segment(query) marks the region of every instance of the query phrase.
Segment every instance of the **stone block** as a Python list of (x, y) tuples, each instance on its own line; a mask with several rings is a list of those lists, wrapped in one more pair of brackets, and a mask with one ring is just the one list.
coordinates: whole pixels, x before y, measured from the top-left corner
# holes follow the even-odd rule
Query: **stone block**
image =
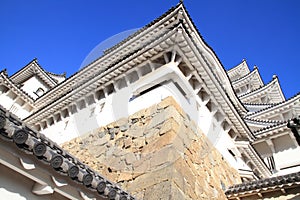
[(146, 145), (142, 150), (142, 154), (147, 154), (152, 153), (158, 151), (164, 147), (168, 145), (171, 145), (174, 139), (175, 138), (177, 137), (177, 133), (173, 131), (170, 131), (165, 134), (159, 137), (158, 137), (151, 142)]
[(132, 140), (131, 137), (126, 137), (125, 139), (124, 137), (123, 144), (122, 148), (126, 149), (130, 148), (133, 143), (132, 144)]
[(171, 164), (172, 163), (181, 156), (172, 146), (167, 146), (158, 151), (154, 154), (152, 156), (151, 161), (150, 159), (151, 170), (155, 170), (160, 168), (165, 167)]
[(173, 171), (171, 179), (173, 183), (174, 184), (175, 184), (177, 188), (181, 190), (182, 191), (184, 191), (184, 189), (186, 186), (186, 180), (184, 176), (182, 176), (182, 174), (178, 172), (174, 166), (175, 165), (173, 164), (172, 164), (173, 166), (172, 166), (174, 169), (174, 173)]
[(145, 133), (144, 137), (145, 135), (145, 140), (149, 143), (155, 139), (156, 139), (157, 136), (159, 136), (160, 128), (153, 128), (151, 129), (146, 129), (144, 135)]
[(120, 148), (115, 148), (113, 152), (112, 153), (113, 156), (120, 159), (120, 157), (121, 157), (127, 154), (128, 153), (124, 150)]
[(91, 144), (91, 147), (89, 147), (88, 151), (92, 153), (91, 154), (95, 156), (95, 157), (99, 157), (101, 155), (105, 154), (106, 150), (107, 150), (105, 146), (103, 144), (102, 146), (94, 145), (92, 146)]
[(128, 125), (128, 119), (126, 118), (120, 118), (117, 122), (116, 120), (116, 124), (115, 122), (116, 126), (120, 127), (126, 125)]
[(144, 200), (156, 200), (161, 199), (161, 200), (165, 199), (166, 200), (171, 199), (172, 194), (171, 191), (171, 182), (169, 181), (164, 181), (146, 188), (144, 198)]
[(104, 137), (97, 139), (94, 143), (93, 141), (93, 145), (97, 146), (101, 146), (106, 144), (109, 140), (108, 137)]
[(133, 126), (130, 128), (131, 129), (127, 131), (127, 134), (133, 137), (138, 137), (136, 138), (141, 137), (145, 134), (145, 127), (141, 126)]
[[(225, 199), (220, 182), (222, 181), (226, 187), (240, 181), (238, 173), (223, 159), (221, 155), (212, 145), (207, 138), (187, 116), (176, 101), (170, 97), (165, 99), (160, 103), (138, 112), (128, 118), (124, 118), (105, 127), (98, 128), (83, 137), (77, 138), (62, 146), (67, 150), (76, 155), (79, 159), (88, 164), (112, 181), (121, 184), (122, 188), (128, 191), (139, 199)], [(110, 135), (115, 136), (110, 139)]]
[(156, 103), (155, 105), (152, 106), (144, 110), (144, 114), (145, 118), (146, 118), (150, 117), (154, 115), (158, 112)]
[(107, 165), (114, 171), (124, 171), (124, 170), (126, 167), (126, 165), (124, 161), (119, 158), (115, 157), (113, 157), (107, 160)]
[(127, 190), (130, 191), (134, 191), (138, 192), (146, 190), (145, 189), (162, 182), (167, 181), (169, 180), (172, 175), (173, 171), (173, 169), (171, 168), (161, 168), (161, 169), (153, 171), (147, 171), (147, 173), (140, 174), (140, 175), (135, 178), (135, 180), (129, 183), (128, 186)]
[(167, 97), (161, 101), (157, 106), (158, 111), (159, 110), (162, 109), (166, 110), (167, 107), (173, 107), (176, 111), (176, 112), (182, 116), (182, 117), (187, 118), (187, 116), (181, 107), (180, 104), (178, 104), (174, 98), (170, 97)]
[(133, 140), (132, 140), (134, 148), (135, 146), (136, 151), (134, 152), (136, 152), (140, 149), (142, 149), (145, 145), (145, 139), (143, 138), (137, 138)]
[(137, 159), (136, 158), (135, 154), (131, 152), (127, 153), (124, 157), (125, 161), (127, 165), (130, 164), (134, 163)]
[(140, 174), (140, 173), (144, 173), (150, 171), (150, 156), (152, 155), (147, 155), (149, 156), (144, 157), (139, 160), (135, 161), (133, 164), (133, 168), (134, 172)]
[(131, 179), (133, 178), (131, 173), (121, 172), (118, 177), (118, 182), (127, 181), (133, 180)]
[(127, 123), (128, 124), (124, 124), (119, 127), (120, 131), (123, 132), (127, 131), (129, 128), (129, 124)]
[(178, 172), (179, 173), (185, 178), (186, 182), (190, 184), (190, 185), (194, 190), (194, 185), (196, 181), (197, 174), (194, 174), (192, 170), (189, 167), (185, 161), (186, 160), (180, 159), (176, 160), (176, 161), (174, 165), (175, 168)]
[(176, 184), (172, 183), (171, 188), (170, 198), (168, 199), (177, 200), (193, 200), (190, 197), (185, 194), (184, 193), (183, 191), (178, 188)]
[(148, 124), (147, 129), (151, 129), (156, 127), (162, 124), (166, 119), (165, 115), (162, 111), (161, 113), (158, 113), (152, 116), (151, 120)]
[(172, 118), (168, 118), (170, 119), (166, 119), (161, 126), (160, 130), (159, 135), (162, 135), (169, 131), (174, 130), (172, 131), (176, 131), (178, 130), (180, 125)]

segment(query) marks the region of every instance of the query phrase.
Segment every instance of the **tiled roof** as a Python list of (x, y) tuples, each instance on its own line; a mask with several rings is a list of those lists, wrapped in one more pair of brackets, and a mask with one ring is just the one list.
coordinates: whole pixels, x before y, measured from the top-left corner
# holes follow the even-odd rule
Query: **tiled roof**
[(300, 172), (296, 172), (298, 173), (294, 173), (276, 177), (262, 179), (258, 180), (235, 185), (228, 188), (225, 193), (227, 197), (228, 198), (233, 197), (237, 197), (240, 195), (258, 193), (261, 191), (266, 192), (269, 190), (274, 190), (292, 186), (295, 185), (300, 185)]
[(260, 90), (262, 90), (266, 88), (276, 81), (278, 81), (278, 79), (277, 78), (273, 78), (270, 82), (256, 89), (249, 92), (243, 94), (238, 97), (240, 98), (256, 92)]
[[(137, 31), (131, 35), (130, 35), (122, 41), (118, 43), (114, 46), (106, 50), (103, 55), (102, 55), (87, 65), (82, 67), (82, 68), (70, 76), (60, 83), (58, 84), (50, 90), (49, 90), (43, 95), (39, 98), (36, 100), (39, 100), (46, 96), (54, 90), (52, 89), (55, 89), (65, 84), (69, 81), (76, 77), (79, 74), (101, 58), (105, 57), (111, 51), (119, 47), (124, 43), (129, 40), (133, 38), (137, 35), (145, 30), (149, 27), (153, 25), (157, 22), (159, 21), (169, 14), (181, 5), (181, 3), (180, 3), (174, 7), (171, 8), (165, 13), (161, 16), (151, 22), (147, 25)], [(140, 50), (141, 49), (137, 49), (127, 54), (122, 56), (109, 65), (108, 67), (103, 70), (102, 70), (96, 74), (94, 74), (94, 77), (105, 71), (107, 71), (110, 67), (115, 65), (115, 64), (120, 62), (134, 54)], [(54, 102), (58, 99), (66, 95), (67, 94), (63, 94), (52, 100), (54, 101), (50, 102), (52, 103)]]
[(19, 92), (26, 98), (30, 100), (28, 101), (31, 102), (31, 103), (35, 101), (29, 94), (16, 84), (9, 78), (6, 70), (2, 70), (0, 73), (0, 76), (3, 75), (3, 77), (7, 82), (11, 86)]
[[(235, 68), (239, 66), (244, 62), (248, 63), (247, 62), (246, 59), (243, 59), (242, 61), (232, 67), (227, 70), (227, 72), (229, 72), (235, 70)], [(248, 64), (247, 65), (248, 67)]]
[(254, 129), (253, 134), (256, 135), (259, 133), (272, 128), (275, 127), (280, 126), (278, 125), (286, 124), (286, 121), (274, 120), (265, 120), (249, 118), (244, 118), (245, 121), (249, 126), (250, 122), (252, 124), (256, 124), (264, 126), (264, 127), (257, 130), (255, 130)]
[(268, 131), (266, 130), (270, 130), (276, 127), (283, 126), (281, 125), (288, 123), (286, 122), (278, 122), (277, 124), (273, 124), (258, 130), (253, 132), (255, 136), (256, 136), (262, 133)]
[(243, 79), (245, 79), (249, 77), (256, 72), (258, 72), (258, 68), (255, 68), (255, 69), (251, 71), (247, 74), (239, 78), (232, 81), (230, 82), (235, 83), (242, 80)]
[(63, 74), (58, 74), (51, 72), (45, 72), (49, 75), (51, 75), (61, 77), (66, 78), (66, 72), (62, 73)]
[(140, 33), (144, 31), (146, 29), (150, 27), (161, 20), (177, 8), (182, 3), (177, 4), (175, 7), (172, 7), (166, 12), (162, 15), (149, 23), (145, 26), (135, 32), (120, 42), (113, 46), (109, 48), (104, 51), (104, 54), (107, 54), (111, 52), (127, 42), (128, 41), (136, 36)]
[(249, 66), (248, 65), (245, 59), (243, 59), (242, 62), (226, 71), (231, 81), (233, 81), (239, 78), (239, 77), (243, 77), (244, 76), (248, 73), (250, 72)]
[(278, 104), (280, 103), (242, 103), (246, 106), (269, 106), (270, 107)]
[(57, 84), (65, 80), (66, 78), (66, 72), (65, 72), (62, 74), (58, 74), (50, 72), (46, 72), (48, 76), (50, 76)]
[(255, 112), (248, 114), (247, 117), (250, 117), (258, 114), (262, 112), (266, 111), (270, 109), (277, 108), (275, 107), (280, 106), (286, 104), (287, 104), (298, 98), (300, 98), (300, 92), (298, 93), (292, 97), (286, 100), (279, 103), (273, 103), (269, 105), (273, 105), (272, 106), (265, 108), (261, 110), (259, 110)]
[(84, 186), (93, 191), (97, 195), (102, 198), (123, 200), (136, 199), (115, 184), (109, 181), (103, 177), (63, 149), (46, 137), (28, 127), (21, 121), (4, 109), (5, 108), (0, 107), (0, 140), (6, 140), (18, 146), (19, 150), (37, 157), (39, 162), (43, 162), (49, 165), (60, 174), (64, 175), (74, 181)]
[(286, 121), (278, 120), (273, 120), (263, 119), (249, 118), (245, 117), (244, 120), (252, 122), (255, 122), (263, 124), (277, 124), (285, 122)]
[[(54, 87), (57, 83), (48, 73), (45, 69), (40, 66), (36, 58), (35, 58), (22, 68), (9, 77), (13, 82), (18, 83), (19, 83), (20, 79), (19, 82), (17, 79), (21, 77), (21, 80), (25, 79), (23, 78), (22, 77), (26, 71), (28, 72), (28, 70), (32, 68), (33, 64), (34, 64), (41, 73), (37, 73), (42, 80), (46, 82), (45, 83), (51, 88)], [(25, 77), (26, 77), (26, 73), (25, 73)], [(29, 73), (30, 74), (33, 72)], [(27, 75), (28, 77), (28, 74)]]

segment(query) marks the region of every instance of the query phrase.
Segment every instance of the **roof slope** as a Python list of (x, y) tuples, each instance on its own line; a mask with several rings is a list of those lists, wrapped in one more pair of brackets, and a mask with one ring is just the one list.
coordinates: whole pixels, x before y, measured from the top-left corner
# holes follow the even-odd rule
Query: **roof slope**
[(30, 124), (37, 120), (52, 112), (62, 109), (62, 106), (72, 103), (83, 96), (95, 91), (95, 88), (104, 87), (113, 81), (118, 79), (120, 75), (125, 73), (129, 69), (149, 60), (160, 53), (165, 53), (177, 50), (179, 51), (180, 56), (184, 57), (184, 62), (190, 63), (190, 65), (193, 69), (200, 82), (204, 82), (202, 86), (207, 85), (207, 89), (215, 97), (219, 104), (223, 105), (227, 112), (231, 113), (227, 115), (235, 122), (232, 124), (239, 124), (238, 131), (245, 137), (252, 137), (248, 128), (243, 121), (240, 115), (245, 115), (247, 111), (235, 94), (226, 72), (218, 58), (211, 48), (205, 43), (192, 21), (183, 4), (179, 4), (171, 9), (165, 14), (155, 20), (140, 31), (119, 44), (118, 47), (112, 49), (92, 63), (81, 70), (47, 93), (37, 100), (36, 105), (41, 109), (24, 120)]
[(227, 71), (229, 77), (232, 82), (237, 80), (245, 76), (249, 73), (250, 73), (249, 67), (245, 59), (243, 59), (241, 63), (236, 66), (232, 68)]
[(256, 198), (262, 198), (264, 194), (271, 192), (275, 195), (274, 191), (278, 191), (283, 193), (283, 197), (285, 193), (284, 189), (299, 187), (300, 185), (300, 172), (296, 172), (298, 173), (294, 173), (276, 177), (268, 178), (263, 179), (255, 181), (239, 184), (237, 184), (228, 188), (225, 193), (228, 199), (243, 199), (243, 197), (251, 196), (254, 200), (253, 196), (256, 196)]
[[(233, 87), (238, 94), (239, 96), (257, 89), (263, 86), (264, 84), (262, 80), (259, 72), (257, 67), (255, 67), (253, 71), (252, 71), (246, 75), (232, 82)], [(240, 91), (237, 91), (238, 90)]]
[(115, 199), (115, 198), (124, 199), (135, 199), (113, 183), (109, 181), (92, 169), (85, 165), (72, 155), (44, 136), (28, 127), (21, 121), (4, 109), (0, 106), (0, 142), (4, 141), (7, 146), (16, 145), (19, 147), (18, 151), (22, 151), (32, 156), (30, 157), (37, 156), (35, 162), (40, 162), (49, 166), (49, 165), (57, 172), (52, 174), (51, 169), (47, 172), (53, 176), (62, 175), (66, 177), (64, 178), (70, 180), (85, 186), (88, 190), (84, 190), (95, 195), (93, 197)]
[(265, 85), (264, 86), (245, 94), (239, 96), (240, 100), (244, 103), (268, 103), (266, 104), (279, 103), (285, 101), (285, 98), (282, 92), (277, 76), (274, 76), (272, 80), (272, 81)]
[[(49, 72), (46, 72), (38, 63), (37, 59), (35, 58), (30, 62), (18, 71), (12, 75), (11, 74), (10, 78), (14, 83), (19, 84), (23, 83), (25, 81), (29, 78), (33, 76), (33, 75), (37, 75), (42, 81), (50, 87), (48, 88), (54, 88), (52, 87), (56, 86), (58, 81), (51, 76), (50, 77)], [(55, 75), (58, 76), (60, 75)]]
[(272, 106), (265, 107), (265, 108), (249, 114), (246, 116), (247, 118), (260, 119), (265, 119), (263, 120), (269, 119), (273, 116), (276, 115), (284, 113), (282, 112), (284, 111), (285, 112), (292, 111), (294, 116), (292, 116), (284, 120), (287, 120), (297, 116), (300, 115), (300, 93), (298, 93), (298, 94), (285, 101), (275, 104), (270, 105)]

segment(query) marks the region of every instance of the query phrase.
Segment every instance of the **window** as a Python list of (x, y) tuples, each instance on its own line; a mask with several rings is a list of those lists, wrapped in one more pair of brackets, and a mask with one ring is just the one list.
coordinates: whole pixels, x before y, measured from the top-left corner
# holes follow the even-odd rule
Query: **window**
[(271, 171), (275, 170), (275, 164), (274, 157), (272, 156), (268, 156), (264, 158), (264, 161), (268, 167)]
[(42, 96), (45, 92), (43, 88), (41, 88), (41, 87), (37, 89), (36, 92), (34, 92), (38, 97)]

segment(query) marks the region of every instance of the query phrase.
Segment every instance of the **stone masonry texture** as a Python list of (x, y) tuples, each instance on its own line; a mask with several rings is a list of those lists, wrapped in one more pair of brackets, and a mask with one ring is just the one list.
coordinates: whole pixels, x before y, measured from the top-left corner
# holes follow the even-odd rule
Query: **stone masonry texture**
[(224, 189), (241, 181), (237, 171), (230, 166), (213, 146), (206, 137), (189, 118), (172, 97), (168, 97), (159, 103), (135, 113), (128, 118), (123, 118), (104, 127), (101, 127), (71, 141), (63, 144), (63, 148), (70, 152), (86, 164), (123, 188), (139, 199), (151, 200), (166, 199), (226, 199), (224, 193)]

